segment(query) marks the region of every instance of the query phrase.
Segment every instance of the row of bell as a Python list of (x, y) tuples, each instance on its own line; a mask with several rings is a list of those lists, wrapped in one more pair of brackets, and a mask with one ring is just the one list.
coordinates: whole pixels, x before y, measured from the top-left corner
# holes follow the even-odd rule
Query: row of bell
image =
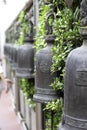
[[(36, 56), (35, 66), (34, 63), (34, 51), (33, 44), (34, 40), (32, 38), (28, 39), (28, 41), (23, 45), (22, 45), (18, 48), (17, 46), (9, 44), (6, 44), (4, 47), (4, 52), (8, 60), (12, 62), (10, 63), (13, 63), (13, 68), (15, 68), (15, 70), (17, 77), (24, 78), (34, 78), (34, 72), (36, 73), (35, 76), (35, 89), (34, 100), (37, 102), (45, 103), (49, 101), (55, 100), (59, 97), (58, 96), (57, 92), (53, 90), (53, 89), (50, 85), (53, 81), (54, 78), (57, 77), (57, 73), (51, 73), (52, 58), (52, 54), (51, 49), (53, 46), (54, 41), (54, 37), (51, 35), (49, 35), (46, 39), (47, 43), (48, 43), (46, 47), (45, 48), (40, 50)], [(36, 70), (34, 69), (35, 67), (36, 69)]]
[[(81, 2), (80, 12), (80, 16), (81, 24), (80, 33), (83, 39), (83, 43), (82, 46), (75, 49), (71, 51), (67, 58), (65, 70), (64, 87), (64, 107), (63, 112), (62, 121), (59, 126), (58, 130), (87, 130), (87, 1), (85, 0), (79, 0), (79, 2)], [(67, 4), (69, 1), (70, 0), (66, 0)], [(73, 1), (74, 0), (71, 0), (71, 4)]]

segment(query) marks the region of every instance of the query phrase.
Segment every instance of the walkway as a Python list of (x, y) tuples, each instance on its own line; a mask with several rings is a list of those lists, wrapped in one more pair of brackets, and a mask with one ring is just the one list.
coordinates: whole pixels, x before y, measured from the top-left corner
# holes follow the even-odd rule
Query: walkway
[(10, 93), (10, 91), (7, 95), (3, 90), (3, 92), (0, 98), (0, 130), (23, 130), (22, 126), (20, 122), (13, 109), (12, 104)]

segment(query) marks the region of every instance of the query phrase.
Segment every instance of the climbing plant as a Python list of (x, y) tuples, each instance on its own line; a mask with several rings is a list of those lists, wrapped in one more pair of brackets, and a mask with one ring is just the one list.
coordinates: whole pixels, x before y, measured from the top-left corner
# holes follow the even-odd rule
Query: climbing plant
[[(34, 108), (35, 106), (35, 102), (33, 101), (34, 87), (34, 79), (22, 78), (19, 80), (19, 86), (20, 88), (23, 92), (26, 98), (26, 102)], [(22, 10), (20, 13), (19, 18), (18, 16), (18, 21), (20, 26), (19, 33), (19, 39), (17, 41), (17, 45), (18, 43), (20, 47), (22, 44), (24, 44), (24, 43), (26, 36), (29, 36), (28, 32), (29, 34), (29, 25), (28, 20), (25, 19), (26, 14), (25, 11)], [(31, 32), (31, 29), (30, 30)]]
[(23, 79), (19, 79), (19, 85), (18, 85), (23, 92), (26, 98), (26, 102), (34, 108), (35, 106), (35, 104), (33, 100), (34, 88), (34, 79), (29, 79), (21, 78)]
[(64, 68), (66, 60), (66, 58), (68, 54), (71, 50), (77, 46), (79, 46), (81, 42), (81, 37), (79, 33), (80, 21), (78, 18), (79, 9), (78, 6), (73, 14), (73, 11), (72, 10), (65, 8), (62, 10), (60, 11), (58, 8), (57, 15), (57, 16), (54, 22), (54, 35), (56, 36), (55, 43), (54, 47), (52, 49), (53, 57), (52, 61), (53, 63), (51, 68), (52, 72), (58, 71), (58, 78), (55, 79), (54, 84), (51, 85), (56, 89), (61, 88), (61, 85), (63, 88), (63, 83), (64, 83), (63, 81), (64, 77), (63, 79), (64, 73)]
[(36, 30), (37, 28), (38, 32), (35, 38), (36, 40), (36, 42), (34, 44), (35, 50), (36, 48), (36, 54), (42, 47), (43, 49), (46, 45), (45, 39), (46, 33), (45, 24), (47, 12), (49, 11), (49, 6), (47, 5), (42, 4), (41, 8), (40, 6), (40, 11), (39, 15), (40, 15), (38, 24)]
[[(50, 12), (54, 12), (56, 17), (55, 18), (53, 23), (51, 22), (52, 20), (50, 19), (50, 24), (52, 24), (53, 28), (53, 35), (55, 35), (56, 36), (54, 46), (52, 49), (52, 54), (53, 54), (51, 70), (53, 72), (57, 71), (57, 76), (54, 80), (54, 81), (51, 85), (54, 89), (59, 91), (63, 91), (64, 83), (64, 79), (65, 65), (67, 56), (70, 51), (75, 48), (81, 45), (82, 39), (79, 32), (80, 26), (79, 9), (79, 2), (77, 2), (77, 1), (73, 3), (71, 9), (67, 8), (65, 3), (64, 0), (47, 0), (48, 6), (44, 1), (41, 7), (40, 5), (39, 23), (39, 29), (38, 33), (36, 37), (36, 41), (34, 47), (36, 48), (36, 52), (41, 49), (45, 47), (46, 45), (45, 39), (47, 30), (46, 29), (45, 27), (46, 17), (49, 11)], [(63, 98), (59, 98), (55, 103), (54, 101), (47, 104), (45, 109), (43, 110), (51, 110), (56, 111), (56, 114), (59, 114), (57, 119), (56, 115), (55, 118), (56, 122), (54, 128), (57, 129), (59, 121), (61, 120), (62, 109), (63, 105)], [(46, 130), (49, 130), (49, 128), (46, 128)]]
[(19, 37), (18, 40), (15, 41), (17, 45), (18, 43), (19, 47), (20, 45), (24, 44), (25, 35), (27, 35), (29, 30), (28, 22), (25, 18), (25, 14), (26, 16), (25, 11), (22, 10), (19, 15), (18, 19), (19, 25), (19, 31), (18, 29), (19, 33), (19, 35), (18, 33)]

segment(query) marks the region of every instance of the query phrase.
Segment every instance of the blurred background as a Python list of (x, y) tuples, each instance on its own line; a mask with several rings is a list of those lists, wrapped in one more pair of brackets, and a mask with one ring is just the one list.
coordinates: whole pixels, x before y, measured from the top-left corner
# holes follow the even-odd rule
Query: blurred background
[(3, 54), (3, 46), (5, 42), (5, 31), (9, 26), (12, 22), (23, 7), (26, 3), (28, 0), (0, 0), (0, 51), (2, 56)]

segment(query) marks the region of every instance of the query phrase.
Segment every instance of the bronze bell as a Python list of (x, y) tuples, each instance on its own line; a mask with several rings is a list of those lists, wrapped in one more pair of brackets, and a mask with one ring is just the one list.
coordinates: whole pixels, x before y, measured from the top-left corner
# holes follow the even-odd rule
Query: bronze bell
[(53, 73), (51, 72), (52, 58), (52, 53), (51, 49), (52, 49), (55, 38), (52, 33), (53, 33), (53, 26), (50, 26), (49, 23), (49, 19), (51, 15), (51, 19), (52, 17), (54, 22), (55, 13), (54, 15), (54, 13), (50, 13), (47, 15), (46, 26), (47, 33), (46, 40), (47, 46), (39, 51), (37, 55), (36, 56), (36, 69), (35, 84), (35, 93), (33, 97), (33, 98), (36, 102), (45, 103), (50, 102), (48, 101), (56, 100), (58, 97), (57, 92), (51, 87), (51, 83), (53, 82), (55, 77), (57, 77), (57, 72)]
[(9, 44), (7, 42), (4, 46), (4, 53), (6, 57), (7, 61), (9, 58)]
[(9, 51), (8, 49), (9, 53), (9, 62), (12, 67), (13, 61), (13, 44), (9, 44)]
[(4, 54), (6, 57), (6, 59), (8, 59), (8, 55), (7, 51), (8, 45), (7, 42), (4, 46)]
[(83, 38), (83, 44), (82, 46), (75, 49), (70, 53), (67, 59), (66, 66), (65, 78), (64, 87), (64, 110), (63, 115), (62, 122), (59, 126), (59, 129), (57, 130), (87, 130), (87, 0), (82, 0), (81, 3), (80, 13), (81, 21), (81, 25), (80, 32)]
[(12, 69), (15, 70), (16, 70), (17, 66), (17, 59), (18, 47), (19, 46), (15, 45), (13, 47), (13, 56), (12, 60), (13, 58), (13, 62)]
[(66, 5), (69, 7), (71, 7), (73, 2), (73, 0), (65, 0)]
[(11, 62), (11, 54), (12, 48), (11, 50), (12, 46), (10, 43), (6, 43), (4, 46), (4, 53), (8, 61)]
[(20, 46), (18, 50), (17, 59), (17, 66), (16, 75), (21, 78), (33, 78), (34, 68), (34, 53), (33, 42), (33, 38), (29, 36), (29, 38), (25, 41), (27, 42), (23, 44), (25, 45)]
[(12, 48), (11, 50), (12, 46), (9, 42), (8, 51), (7, 49), (8, 53), (8, 59), (9, 63), (13, 62), (11, 60), (11, 54)]
[(38, 53), (36, 57), (36, 69), (35, 84), (35, 95), (34, 93), (33, 99), (37, 102), (46, 103), (50, 101), (55, 100), (57, 99), (57, 95), (56, 90), (55, 92), (51, 86), (50, 86), (53, 81), (53, 80), (57, 75), (57, 73), (51, 73), (52, 57), (52, 53), (51, 48), (53, 47), (54, 39), (55, 39), (54, 36), (50, 35), (49, 36), (48, 35), (46, 39), (47, 43), (47, 46), (43, 49), (41, 49)]
[(75, 49), (70, 53), (67, 59), (66, 68), (65, 78), (64, 89), (64, 109), (62, 122), (59, 127), (59, 130), (87, 130), (87, 27), (82, 27), (81, 30), (81, 34), (83, 37), (83, 44), (82, 46)]
[(12, 69), (14, 65), (14, 55), (15, 51), (14, 44), (11, 49), (12, 49), (11, 54), (11, 59), (12, 61), (11, 64)]

